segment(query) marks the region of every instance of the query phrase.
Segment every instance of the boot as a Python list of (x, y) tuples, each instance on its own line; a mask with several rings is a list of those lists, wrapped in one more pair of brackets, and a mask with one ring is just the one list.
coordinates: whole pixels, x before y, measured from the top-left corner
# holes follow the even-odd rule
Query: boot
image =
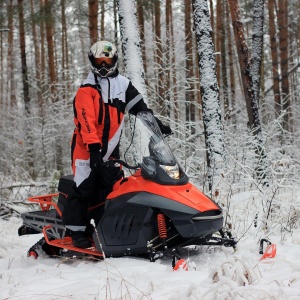
[(88, 248), (92, 246), (92, 242), (90, 241), (86, 235), (85, 231), (70, 231), (70, 235), (72, 238), (73, 244), (75, 247), (82, 248)]

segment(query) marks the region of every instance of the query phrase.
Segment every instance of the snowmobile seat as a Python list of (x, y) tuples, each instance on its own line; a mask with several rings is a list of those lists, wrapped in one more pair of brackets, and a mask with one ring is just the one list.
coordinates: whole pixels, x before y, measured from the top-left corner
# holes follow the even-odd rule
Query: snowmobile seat
[(73, 189), (74, 181), (74, 176), (72, 175), (65, 175), (67, 176), (62, 176), (59, 181), (58, 188), (59, 195), (58, 200), (58, 206), (61, 212), (63, 212), (68, 196), (71, 195)]

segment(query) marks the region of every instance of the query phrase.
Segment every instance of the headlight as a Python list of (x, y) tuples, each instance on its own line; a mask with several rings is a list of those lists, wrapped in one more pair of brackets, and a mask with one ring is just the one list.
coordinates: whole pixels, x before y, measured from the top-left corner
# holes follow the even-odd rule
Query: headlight
[(180, 178), (180, 174), (178, 164), (174, 165), (176, 166), (172, 166), (160, 165), (161, 168), (165, 170), (165, 171), (170, 177), (174, 179), (178, 179)]

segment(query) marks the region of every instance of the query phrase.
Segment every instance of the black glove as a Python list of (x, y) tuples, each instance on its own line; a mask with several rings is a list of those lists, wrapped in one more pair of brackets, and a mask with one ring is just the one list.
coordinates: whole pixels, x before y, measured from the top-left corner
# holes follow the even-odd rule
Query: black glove
[(163, 134), (168, 135), (172, 134), (172, 131), (170, 127), (166, 125), (164, 125), (156, 116), (155, 118), (156, 122), (157, 122), (160, 129)]
[(119, 168), (121, 167), (111, 167), (103, 165), (101, 172), (99, 172), (100, 185), (102, 189), (111, 189), (116, 181), (117, 181), (123, 177), (123, 171)]
[(93, 171), (98, 171), (98, 172), (102, 169), (103, 165), (103, 159), (100, 151), (98, 150), (94, 151), (91, 151), (90, 154), (90, 167), (92, 170)]

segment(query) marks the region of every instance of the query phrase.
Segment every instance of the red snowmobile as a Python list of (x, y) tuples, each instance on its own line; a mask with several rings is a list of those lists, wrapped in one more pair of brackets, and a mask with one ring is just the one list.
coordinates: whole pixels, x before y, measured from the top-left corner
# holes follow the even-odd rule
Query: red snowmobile
[[(223, 215), (221, 207), (204, 194), (193, 185), (177, 161), (165, 140), (152, 114), (147, 112), (138, 113), (135, 126), (135, 140), (139, 151), (135, 151), (135, 160), (141, 162), (136, 166), (131, 166), (121, 160), (113, 160), (106, 162), (109, 166), (119, 164), (126, 168), (135, 170), (131, 176), (124, 177), (114, 184), (112, 191), (107, 197), (104, 205), (97, 203), (97, 199), (93, 199), (89, 205), (89, 216), (95, 226), (88, 226), (93, 244), (92, 248), (85, 249), (77, 248), (73, 246), (71, 237), (65, 236), (66, 230), (61, 219), (64, 204), (72, 190), (73, 182), (72, 175), (65, 176), (60, 179), (57, 194), (39, 196), (28, 198), (29, 201), (39, 203), (41, 210), (21, 214), (24, 223), (19, 229), (19, 235), (38, 233), (43, 233), (43, 238), (28, 250), (28, 254), (37, 257), (37, 251), (40, 247), (48, 254), (52, 256), (80, 257), (86, 255), (94, 257), (115, 257), (128, 255), (145, 256), (154, 261), (163, 256), (169, 255), (173, 257), (173, 266), (176, 259), (180, 258), (178, 252), (180, 248), (191, 245), (223, 245), (227, 247), (235, 247), (236, 243), (229, 232), (223, 232)], [(56, 203), (55, 198), (59, 198)]]

